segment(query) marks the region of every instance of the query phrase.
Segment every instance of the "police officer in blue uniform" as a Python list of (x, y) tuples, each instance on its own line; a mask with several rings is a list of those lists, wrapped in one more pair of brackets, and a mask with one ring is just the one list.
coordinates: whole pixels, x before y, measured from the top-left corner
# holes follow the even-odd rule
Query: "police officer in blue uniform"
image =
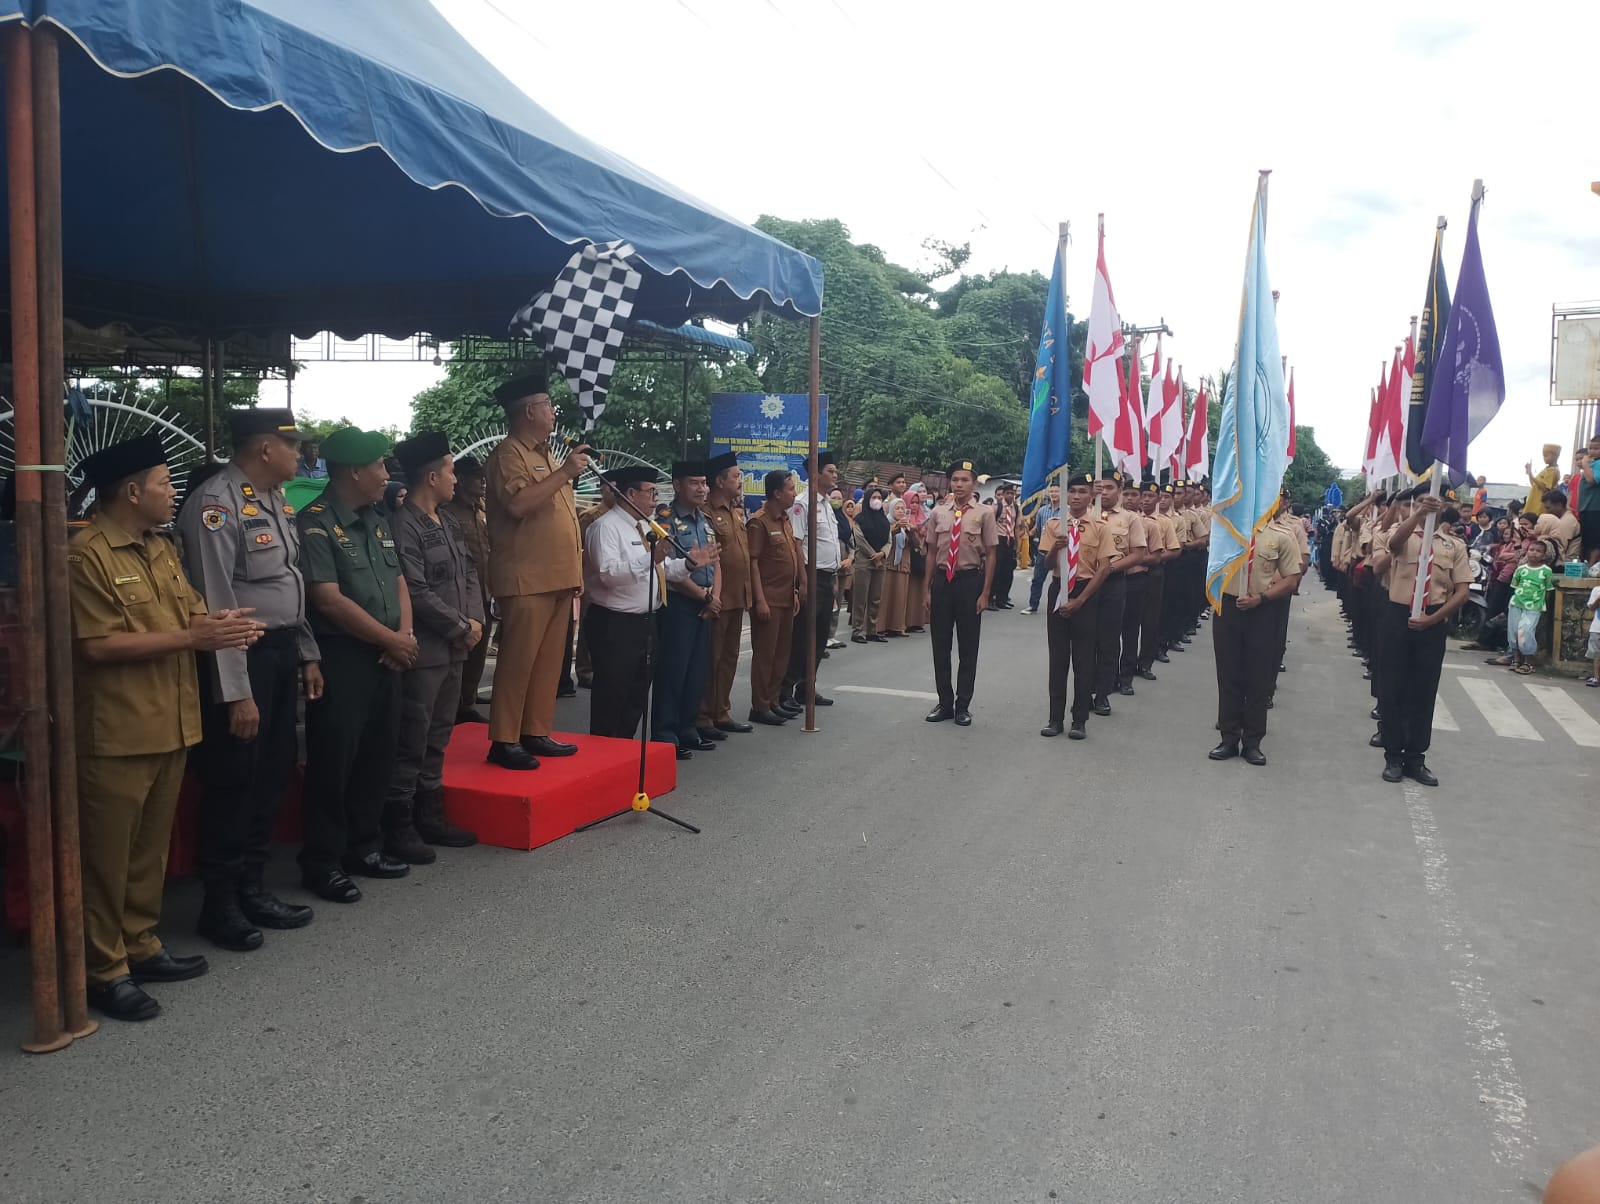
[[(712, 624), (720, 613), (720, 565), (716, 559), (669, 583), (665, 605), (657, 614), (657, 656), (652, 707), (652, 733), (655, 740), (676, 743), (680, 757), (688, 751), (711, 751), (717, 744), (699, 735), (695, 723), (709, 670)], [(671, 467), (674, 496), (666, 526), (676, 544), (668, 553), (669, 558), (682, 558), (688, 548), (718, 549), (714, 526), (703, 508), (709, 495), (704, 462), (680, 460)]]

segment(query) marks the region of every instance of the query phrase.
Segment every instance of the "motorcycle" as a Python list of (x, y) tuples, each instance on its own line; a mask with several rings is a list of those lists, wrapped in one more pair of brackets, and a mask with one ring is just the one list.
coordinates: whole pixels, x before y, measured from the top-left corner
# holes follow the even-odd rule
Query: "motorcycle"
[(1493, 547), (1483, 535), (1469, 549), (1469, 561), (1473, 569), (1473, 577), (1467, 600), (1457, 612), (1453, 624), (1454, 634), (1470, 642), (1478, 640), (1482, 635), (1488, 616), (1487, 592), (1493, 577)]

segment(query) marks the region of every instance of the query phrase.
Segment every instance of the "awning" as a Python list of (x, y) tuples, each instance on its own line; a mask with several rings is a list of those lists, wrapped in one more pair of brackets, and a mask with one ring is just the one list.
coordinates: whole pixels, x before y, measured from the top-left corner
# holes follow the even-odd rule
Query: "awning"
[(707, 206), (563, 126), (498, 73), (424, 0), (0, 0), (0, 23), (20, 20), (61, 28), (65, 263), (68, 315), (93, 327), (112, 321), (198, 333), (275, 332), (502, 334), (513, 312), (551, 279), (580, 243), (627, 239), (647, 272), (636, 315), (672, 327), (697, 314), (735, 320), (760, 308), (793, 317), (820, 313), (822, 274), (817, 261)]

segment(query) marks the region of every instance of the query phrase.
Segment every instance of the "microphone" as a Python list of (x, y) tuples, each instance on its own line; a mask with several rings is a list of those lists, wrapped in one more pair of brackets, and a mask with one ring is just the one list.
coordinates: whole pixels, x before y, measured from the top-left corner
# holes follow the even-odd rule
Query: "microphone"
[[(562, 441), (565, 448), (570, 452), (584, 445), (583, 440), (576, 436), (570, 434), (565, 436)], [(591, 451), (587, 453), (592, 461), (603, 464), (603, 456)]]

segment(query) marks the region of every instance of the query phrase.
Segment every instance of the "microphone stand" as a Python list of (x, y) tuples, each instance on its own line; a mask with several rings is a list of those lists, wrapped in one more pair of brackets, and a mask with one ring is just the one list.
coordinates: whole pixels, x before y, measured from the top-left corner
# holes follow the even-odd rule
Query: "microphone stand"
[(639, 764), (636, 794), (629, 805), (601, 818), (576, 827), (574, 832), (582, 832), (634, 812), (653, 814), (695, 834), (701, 834), (701, 829), (654, 806), (646, 790), (646, 768), (649, 737), (650, 698), (653, 688), (655, 645), (655, 616), (658, 577), (655, 550), (660, 540), (664, 538), (687, 557), (688, 551), (673, 538), (658, 531), (653, 521), (643, 514), (627, 498), (621, 489), (591, 467), (585, 471), (593, 472), (604, 488), (610, 488), (615, 499), (647, 526), (645, 537), (648, 550), (647, 597), (645, 648), (646, 681), (639, 735)]

